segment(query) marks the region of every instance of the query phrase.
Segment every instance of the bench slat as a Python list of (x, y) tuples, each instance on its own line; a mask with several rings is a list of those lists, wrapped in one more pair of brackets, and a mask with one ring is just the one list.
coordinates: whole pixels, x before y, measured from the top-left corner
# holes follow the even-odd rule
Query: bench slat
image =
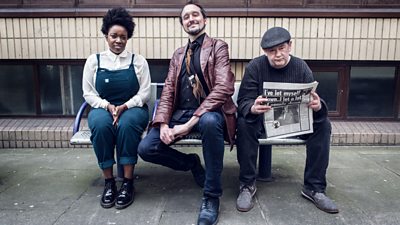
[(91, 133), (90, 130), (82, 130), (75, 133), (70, 140), (70, 144), (73, 145), (90, 145), (92, 144), (90, 140)]
[[(305, 141), (301, 139), (295, 138), (285, 138), (281, 139), (273, 139), (269, 140), (265, 139), (259, 139), (260, 146), (261, 145), (298, 145), (305, 144)], [(71, 146), (72, 145), (91, 145), (91, 143), (90, 138), (91, 134), (90, 130), (81, 130), (74, 134), (70, 141)], [(190, 138), (185, 138), (178, 141), (178, 142), (174, 143), (174, 145), (201, 145), (202, 143), (200, 139), (194, 138), (188, 137)], [(224, 144), (228, 145), (228, 142)], [(196, 136), (198, 135), (194, 135), (192, 136)]]

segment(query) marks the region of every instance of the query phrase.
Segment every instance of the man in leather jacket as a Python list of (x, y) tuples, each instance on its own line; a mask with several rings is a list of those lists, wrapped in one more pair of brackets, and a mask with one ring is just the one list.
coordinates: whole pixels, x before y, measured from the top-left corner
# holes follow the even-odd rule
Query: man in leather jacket
[[(230, 67), (228, 45), (223, 41), (209, 37), (205, 32), (205, 27), (207, 23), (207, 18), (204, 10), (200, 5), (188, 2), (183, 8), (180, 15), (180, 21), (183, 28), (189, 37), (188, 44), (176, 50), (170, 62), (169, 69), (155, 117), (152, 123), (152, 128), (147, 136), (142, 140), (138, 150), (139, 154), (143, 160), (165, 166), (175, 170), (186, 171), (191, 171), (197, 184), (203, 188), (203, 198), (198, 219), (198, 224), (216, 224), (219, 211), (219, 199), (222, 194), (221, 179), (221, 174), (223, 167), (224, 145), (224, 139), (233, 146), (236, 124), (236, 107), (231, 98), (234, 92), (234, 83), (235, 79)], [(202, 142), (205, 172), (197, 154), (186, 154), (169, 147), (177, 140), (193, 131), (200, 132)]]

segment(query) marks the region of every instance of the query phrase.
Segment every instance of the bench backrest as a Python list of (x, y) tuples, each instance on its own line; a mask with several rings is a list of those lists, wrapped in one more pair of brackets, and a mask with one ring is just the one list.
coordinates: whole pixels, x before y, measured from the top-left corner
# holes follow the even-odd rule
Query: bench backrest
[(232, 99), (236, 106), (237, 106), (237, 99), (240, 86), (241, 83), (239, 82), (235, 82), (234, 87), (235, 90), (233, 96), (232, 94)]

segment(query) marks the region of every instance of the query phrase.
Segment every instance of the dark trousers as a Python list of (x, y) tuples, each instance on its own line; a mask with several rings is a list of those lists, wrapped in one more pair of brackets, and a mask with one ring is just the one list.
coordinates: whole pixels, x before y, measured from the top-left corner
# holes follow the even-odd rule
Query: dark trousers
[[(321, 119), (323, 120), (314, 121), (313, 125), (314, 133), (300, 136), (300, 138), (306, 140), (306, 152), (307, 154), (304, 175), (304, 187), (307, 189), (322, 192), (326, 190), (326, 172), (328, 167), (330, 146), (331, 124), (328, 118)], [(237, 123), (237, 138), (236, 142), (237, 146), (237, 157), (240, 167), (240, 172), (239, 179), (241, 183), (252, 185), (256, 179), (256, 166), (259, 146), (258, 139), (260, 137), (264, 134), (264, 130), (262, 117), (255, 121), (248, 121), (239, 115)]]
[(148, 110), (144, 107), (134, 107), (124, 111), (120, 116), (119, 121), (117, 126), (112, 125), (113, 119), (109, 112), (101, 108), (95, 108), (91, 110), (88, 116), (88, 124), (92, 134), (91, 139), (98, 162), (99, 167), (102, 169), (106, 169), (111, 167), (115, 164), (114, 153), (114, 148), (116, 148), (118, 163), (122, 165), (135, 165), (137, 162), (137, 148), (141, 139), (141, 136), (148, 123)]
[[(191, 130), (195, 132), (200, 132), (201, 136), (203, 151), (203, 156), (205, 164), (205, 177), (206, 177), (203, 191), (205, 196), (218, 197), (222, 195), (221, 179), (221, 175), (223, 167), (224, 147), (224, 129), (225, 123), (223, 115), (218, 112), (209, 112), (202, 115), (197, 125)], [(151, 129), (144, 139), (139, 143), (138, 152), (141, 158), (145, 161), (165, 166), (175, 170), (186, 171), (190, 170), (193, 166), (193, 158), (186, 154), (178, 151), (163, 143), (160, 138), (160, 129), (157, 127)], [(187, 111), (177, 117), (175, 112), (169, 126), (172, 127), (178, 124), (185, 124), (192, 116), (195, 111)]]

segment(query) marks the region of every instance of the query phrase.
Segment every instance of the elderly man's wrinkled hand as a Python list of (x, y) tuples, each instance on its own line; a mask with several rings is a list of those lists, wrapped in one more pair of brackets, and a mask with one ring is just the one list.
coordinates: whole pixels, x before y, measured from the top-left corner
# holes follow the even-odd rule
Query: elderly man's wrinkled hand
[(312, 99), (309, 103), (308, 106), (313, 109), (313, 111), (317, 112), (318, 111), (320, 110), (322, 106), (321, 105), (321, 100), (317, 93), (315, 92), (311, 92)]
[(264, 96), (258, 96), (257, 99), (255, 99), (254, 103), (251, 108), (251, 113), (256, 114), (261, 114), (266, 112), (272, 108), (272, 107), (268, 105), (268, 101), (266, 97)]

